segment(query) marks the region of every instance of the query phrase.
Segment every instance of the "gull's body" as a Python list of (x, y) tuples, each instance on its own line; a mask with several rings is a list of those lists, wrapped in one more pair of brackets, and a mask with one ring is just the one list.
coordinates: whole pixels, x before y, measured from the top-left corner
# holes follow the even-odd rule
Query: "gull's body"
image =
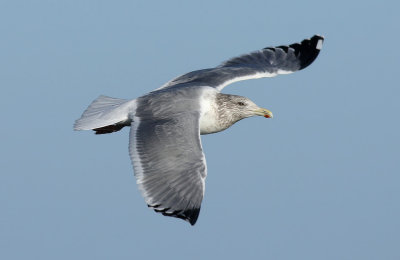
[(197, 221), (204, 192), (207, 169), (204, 155), (201, 144), (200, 135), (222, 131), (244, 118), (258, 115), (271, 118), (273, 114), (266, 109), (259, 107), (247, 98), (239, 96), (219, 93), (224, 87), (236, 81), (264, 77), (272, 77), (279, 74), (285, 74), (300, 70), (311, 64), (318, 55), (323, 43), (323, 36), (314, 36), (310, 39), (305, 40), (300, 43), (287, 46), (272, 47), (228, 60), (216, 68), (207, 69), (191, 72), (176, 78), (148, 94), (133, 100), (118, 99), (102, 96), (95, 100), (75, 123), (74, 130), (95, 130), (97, 135), (118, 131), (125, 126), (131, 126), (129, 150), (138, 184), (148, 206), (165, 215), (181, 218), (188, 221), (193, 225)]

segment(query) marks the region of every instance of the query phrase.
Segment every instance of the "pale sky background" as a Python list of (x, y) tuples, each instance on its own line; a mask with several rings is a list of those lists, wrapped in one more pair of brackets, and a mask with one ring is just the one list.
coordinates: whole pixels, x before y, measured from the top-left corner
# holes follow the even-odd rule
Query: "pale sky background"
[[(0, 259), (269, 259), (278, 260), (305, 259), (309, 260), (400, 259), (400, 88), (399, 84), (400, 54), (400, 1), (221, 1), (213, 0), (191, 1), (36, 1), (0, 0), (0, 85), (1, 89), (0, 166)], [(225, 88), (223, 92), (247, 96), (258, 104), (273, 111), (276, 118), (269, 120), (260, 117), (243, 120), (225, 132), (201, 137), (208, 164), (206, 192), (198, 222), (193, 227), (182, 220), (164, 217), (148, 209), (137, 188), (128, 153), (128, 129), (110, 135), (96, 136), (91, 132), (73, 132), (72, 124), (99, 94), (122, 98), (134, 98), (154, 89), (176, 76), (193, 70), (216, 66), (225, 59), (265, 47), (298, 42), (315, 34), (325, 35), (325, 44), (317, 60), (303, 71), (274, 78), (239, 82)]]

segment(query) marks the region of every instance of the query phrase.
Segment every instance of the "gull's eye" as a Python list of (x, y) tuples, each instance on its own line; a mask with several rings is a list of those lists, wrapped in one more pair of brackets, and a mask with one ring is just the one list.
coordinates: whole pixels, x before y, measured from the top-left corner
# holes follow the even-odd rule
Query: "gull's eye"
[(240, 106), (244, 106), (246, 104), (243, 102), (238, 102), (237, 104)]

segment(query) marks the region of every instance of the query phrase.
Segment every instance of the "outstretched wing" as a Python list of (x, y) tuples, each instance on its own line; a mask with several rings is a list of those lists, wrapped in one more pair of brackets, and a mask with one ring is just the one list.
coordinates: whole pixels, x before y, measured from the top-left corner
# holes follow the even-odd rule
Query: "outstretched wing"
[(296, 43), (286, 46), (268, 47), (261, 50), (230, 59), (226, 61), (216, 68), (207, 69), (190, 72), (174, 79), (163, 86), (160, 89), (186, 85), (187, 86), (208, 86), (213, 87), (220, 91), (227, 85), (237, 81), (266, 77), (272, 77), (281, 74), (286, 74), (295, 72), (304, 68), (311, 64), (317, 57), (321, 49), (324, 37), (316, 35), (311, 38), (303, 40), (301, 43)]
[(153, 208), (155, 211), (167, 216), (171, 216), (183, 219), (194, 225), (197, 221), (204, 192), (204, 183), (206, 175), (206, 166), (205, 157), (202, 150), (199, 127), (199, 113), (186, 113), (176, 114), (172, 117), (164, 118), (146, 118), (134, 117), (131, 127), (130, 136), (130, 155), (133, 163), (135, 175), (140, 189), (148, 206)]

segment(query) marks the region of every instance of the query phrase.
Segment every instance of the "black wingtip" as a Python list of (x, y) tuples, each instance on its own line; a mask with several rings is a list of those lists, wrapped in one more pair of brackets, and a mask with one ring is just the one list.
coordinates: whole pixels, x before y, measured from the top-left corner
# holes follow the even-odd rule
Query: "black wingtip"
[(188, 210), (187, 209), (184, 213), (184, 215), (185, 215), (187, 219), (184, 220), (187, 220), (193, 227), (197, 221), (200, 211), (200, 208), (196, 208)]
[(188, 209), (181, 211), (168, 212), (169, 208), (163, 209), (156, 209), (161, 205), (148, 205), (148, 207), (152, 207), (155, 212), (160, 213), (165, 216), (173, 217), (182, 219), (188, 222), (193, 226), (197, 221), (200, 212), (200, 208), (201, 207), (197, 208)]
[(317, 57), (322, 47), (324, 39), (324, 37), (319, 35), (315, 35), (309, 39), (304, 39), (301, 43), (297, 43), (289, 45), (289, 47), (293, 48), (295, 51), (295, 55), (299, 58), (300, 62), (300, 69), (302, 69), (310, 65)]
[(192, 209), (187, 209), (183, 211), (179, 212), (175, 212), (171, 213), (161, 212), (164, 216), (169, 216), (179, 218), (184, 220), (188, 222), (193, 226), (197, 221), (199, 215), (200, 209), (201, 208), (194, 208)]

